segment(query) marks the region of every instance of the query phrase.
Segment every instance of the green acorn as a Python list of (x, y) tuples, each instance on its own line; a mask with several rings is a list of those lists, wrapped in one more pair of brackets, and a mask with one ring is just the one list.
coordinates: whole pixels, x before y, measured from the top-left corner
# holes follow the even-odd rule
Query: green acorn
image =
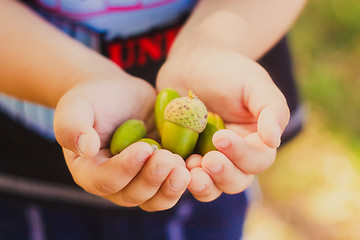
[(192, 91), (189, 91), (189, 96), (177, 98), (173, 100), (166, 106), (164, 116), (164, 122), (162, 128), (162, 132), (161, 139), (163, 148), (164, 148), (184, 158), (188, 157), (193, 151), (197, 142), (199, 134), (203, 131), (206, 126), (208, 113), (204, 103), (193, 94)]
[(113, 135), (110, 144), (110, 150), (113, 155), (115, 155), (119, 153), (132, 144), (145, 137), (145, 136), (147, 132), (144, 122), (141, 120), (134, 119), (130, 119), (119, 126)]
[(176, 98), (180, 98), (180, 94), (175, 90), (171, 88), (165, 88), (159, 92), (156, 99), (155, 108), (155, 119), (157, 130), (160, 136), (161, 136), (161, 131), (164, 121), (164, 115), (165, 109), (169, 102)]
[(217, 150), (213, 144), (212, 139), (212, 138), (215, 133), (216, 132), (221, 129), (224, 129), (225, 127), (224, 123), (222, 119), (217, 113), (210, 112), (209, 111), (208, 116), (207, 124), (204, 130), (200, 133), (196, 148), (198, 153), (204, 156), (207, 152)]
[(150, 138), (143, 138), (138, 141), (139, 142), (145, 142), (149, 144), (150, 144), (153, 149), (154, 150), (162, 149), (161, 148), (160, 144), (156, 141)]

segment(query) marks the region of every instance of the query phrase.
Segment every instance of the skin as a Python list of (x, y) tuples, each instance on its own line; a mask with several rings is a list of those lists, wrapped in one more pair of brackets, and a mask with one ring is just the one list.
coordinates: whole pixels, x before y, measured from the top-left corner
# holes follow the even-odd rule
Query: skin
[[(67, 165), (76, 183), (90, 193), (101, 196), (121, 206), (138, 206), (147, 211), (159, 211), (173, 207), (187, 188), (199, 201), (210, 201), (215, 199), (223, 192), (234, 194), (242, 191), (252, 182), (254, 174), (264, 171), (274, 161), (281, 134), (290, 118), (285, 99), (266, 72), (255, 61), (276, 43), (288, 29), (302, 8), (304, 1), (266, 1), (204, 0), (200, 2), (173, 45), (170, 54), (157, 79), (157, 90), (172, 86), (184, 96), (189, 88), (213, 111), (218, 113), (225, 120), (227, 129), (217, 132), (213, 138), (214, 145), (220, 150), (207, 153), (203, 158), (197, 155), (190, 156), (185, 163), (182, 158), (163, 149), (154, 151), (149, 144), (142, 142), (135, 143), (116, 156), (111, 156), (108, 146), (112, 132), (124, 121), (133, 118), (145, 120), (149, 130), (155, 129), (152, 115), (157, 91), (143, 80), (130, 76), (110, 61), (63, 34), (39, 18), (25, 6), (15, 0), (1, 0), (0, 5), (0, 71), (1, 75), (0, 90), (6, 94), (56, 108), (54, 126), (56, 139), (62, 147)], [(235, 23), (236, 29), (228, 28)]]
[[(116, 156), (112, 157), (109, 148), (109, 141), (114, 130), (124, 121), (132, 118), (144, 120), (150, 133), (155, 126), (152, 116), (157, 91), (144, 80), (136, 78), (127, 74), (110, 61), (67, 36), (39, 18), (25, 6), (16, 1), (4, 0), (0, 2), (0, 23), (2, 23), (0, 34), (0, 71), (1, 75), (0, 88), (3, 93), (56, 108), (54, 124), (55, 134), (58, 142), (63, 148), (66, 163), (76, 183), (87, 191), (108, 199), (119, 205), (126, 206), (138, 206), (148, 211), (158, 211), (173, 207), (185, 190), (191, 178), (182, 158), (165, 150), (154, 151), (148, 143), (135, 143)], [(145, 184), (143, 188), (138, 187)]]
[[(228, 0), (224, 1), (208, 0), (201, 1), (180, 33), (172, 47), (168, 58), (159, 73), (157, 83), (157, 89), (161, 91), (165, 87), (172, 87), (184, 95), (187, 89), (191, 89), (198, 97), (204, 101), (208, 109), (219, 114), (225, 122), (227, 129), (218, 131), (213, 137), (213, 142), (218, 151), (211, 151), (203, 157), (196, 155), (190, 156), (186, 162), (191, 174), (191, 181), (188, 187), (189, 191), (200, 201), (212, 201), (223, 193), (235, 194), (241, 192), (251, 184), (255, 175), (267, 169), (275, 160), (277, 148), (280, 144), (280, 138), (289, 120), (290, 115), (286, 100), (267, 73), (256, 61), (268, 51), (287, 31), (305, 4), (304, 0), (290, 1), (283, 0), (269, 1), (262, 0), (252, 1), (246, 1)], [(272, 24), (263, 24), (270, 21)]]

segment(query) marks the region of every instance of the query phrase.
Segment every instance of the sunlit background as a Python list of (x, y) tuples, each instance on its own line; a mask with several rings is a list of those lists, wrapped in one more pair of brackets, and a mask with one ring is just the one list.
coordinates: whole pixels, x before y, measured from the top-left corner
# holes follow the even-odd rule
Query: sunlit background
[(302, 133), (291, 142), (279, 150), (277, 161), (270, 169), (259, 175), (261, 194), (258, 193), (249, 211), (249, 216), (245, 229), (246, 234), (245, 240), (283, 240), (310, 240), (314, 239), (327, 240), (360, 240), (360, 0), (309, 0), (304, 11), (289, 34), (299, 86), (306, 115), (305, 127)]

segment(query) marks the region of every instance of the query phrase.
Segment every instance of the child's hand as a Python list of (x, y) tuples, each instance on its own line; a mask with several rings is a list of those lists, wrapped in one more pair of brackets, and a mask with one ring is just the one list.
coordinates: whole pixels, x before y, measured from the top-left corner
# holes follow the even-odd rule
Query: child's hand
[(241, 192), (252, 183), (253, 175), (261, 172), (268, 168), (274, 161), (276, 153), (276, 149), (280, 144), (280, 137), (289, 120), (289, 112), (285, 98), (264, 69), (255, 62), (237, 53), (204, 46), (190, 52), (173, 54), (164, 65), (159, 74), (157, 82), (157, 88), (173, 87), (183, 94), (190, 89), (205, 103), (209, 111), (217, 112), (225, 121), (227, 130), (218, 131), (213, 138), (213, 142), (219, 151), (210, 152), (203, 157), (196, 155), (190, 156), (187, 163), (192, 178), (188, 188), (196, 198), (202, 201), (210, 201), (216, 198), (223, 192), (232, 194)]
[(247, 188), (252, 182), (255, 174), (259, 173), (269, 167), (275, 159), (276, 149), (270, 148), (263, 143), (256, 133), (250, 134), (246, 136), (237, 135), (234, 131), (227, 130), (220, 130), (214, 135), (213, 140), (216, 146), (219, 151), (212, 151), (208, 153), (203, 157), (199, 155), (192, 155), (187, 160), (187, 167), (190, 171), (192, 179), (188, 187), (189, 191), (200, 201), (210, 201), (215, 199), (223, 192), (233, 194), (241, 192)]
[(90, 81), (81, 83), (70, 90), (61, 98), (56, 108), (54, 125), (56, 137), (63, 149), (67, 165), (76, 183), (90, 193), (104, 197), (121, 206), (139, 206), (148, 211), (154, 211), (168, 209), (176, 203), (186, 188), (190, 180), (190, 175), (182, 158), (165, 150), (154, 151), (149, 144), (142, 142), (135, 143), (116, 156), (112, 156), (109, 149), (109, 142), (114, 131), (122, 122), (131, 118), (142, 119), (147, 123), (148, 130), (155, 127), (152, 121), (146, 121), (152, 119), (153, 107), (156, 96), (155, 90), (144, 81), (128, 76), (127, 81), (119, 80)]

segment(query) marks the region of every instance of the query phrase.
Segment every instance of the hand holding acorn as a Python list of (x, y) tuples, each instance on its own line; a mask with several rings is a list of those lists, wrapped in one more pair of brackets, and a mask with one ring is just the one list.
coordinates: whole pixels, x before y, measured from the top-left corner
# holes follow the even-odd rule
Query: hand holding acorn
[[(207, 152), (216, 149), (212, 143), (212, 136), (218, 130), (224, 128), (224, 123), (218, 114), (208, 112), (204, 103), (191, 91), (188, 92), (188, 96), (181, 97), (174, 89), (166, 88), (159, 93), (156, 100), (155, 109), (155, 119), (157, 130), (161, 139), (161, 145), (154, 140), (147, 138), (146, 142), (157, 148), (163, 148), (181, 156), (182, 158), (186, 158), (194, 152), (196, 148), (199, 153), (203, 155)], [(115, 132), (111, 141), (111, 151), (114, 155), (120, 152), (125, 148), (138, 141), (146, 136), (146, 129), (144, 124), (140, 120), (130, 119), (121, 125)], [(211, 117), (208, 122), (208, 115)]]
[(193, 151), (196, 145), (200, 133), (205, 129), (207, 121), (208, 112), (203, 102), (199, 99), (189, 90), (189, 96), (177, 98), (171, 101), (166, 107), (164, 113), (164, 118), (165, 120), (162, 127), (161, 141), (164, 148), (169, 150), (174, 153), (178, 154), (184, 158), (188, 157)]
[(196, 148), (198, 153), (202, 155), (203, 156), (208, 152), (217, 150), (212, 141), (213, 136), (218, 130), (225, 129), (225, 127), (224, 123), (222, 119), (217, 113), (209, 112), (208, 115), (208, 120), (205, 129), (200, 133)]

